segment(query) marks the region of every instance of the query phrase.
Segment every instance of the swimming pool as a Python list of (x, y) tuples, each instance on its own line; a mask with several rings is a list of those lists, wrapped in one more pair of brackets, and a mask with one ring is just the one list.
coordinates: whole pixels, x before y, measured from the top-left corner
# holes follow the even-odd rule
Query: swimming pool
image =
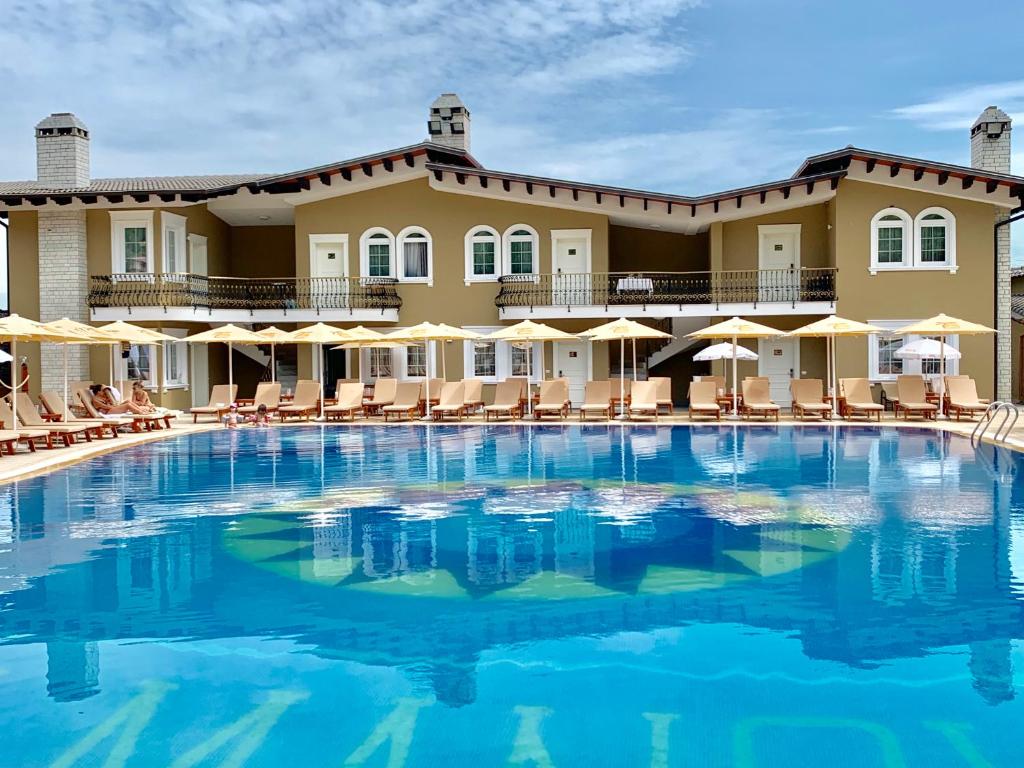
[(319, 428), (218, 431), (139, 446), (0, 489), (0, 723), (3, 765), (492, 766), (786, 766), (1015, 765), (1019, 763), (1024, 625), (1024, 514), (1016, 458), (929, 431), (832, 427), (551, 427)]

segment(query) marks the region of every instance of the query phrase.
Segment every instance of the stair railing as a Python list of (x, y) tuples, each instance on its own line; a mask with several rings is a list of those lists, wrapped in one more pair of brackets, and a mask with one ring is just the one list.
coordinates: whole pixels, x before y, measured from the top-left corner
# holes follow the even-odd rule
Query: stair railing
[(984, 438), (990, 427), (994, 425), (997, 417), (1002, 413), (1002, 419), (996, 427), (992, 435), (992, 441), (997, 442), (1004, 441), (1015, 426), (1019, 417), (1019, 408), (1014, 403), (1003, 401), (993, 401), (988, 407), (975, 427), (971, 434), (971, 442), (974, 446)]

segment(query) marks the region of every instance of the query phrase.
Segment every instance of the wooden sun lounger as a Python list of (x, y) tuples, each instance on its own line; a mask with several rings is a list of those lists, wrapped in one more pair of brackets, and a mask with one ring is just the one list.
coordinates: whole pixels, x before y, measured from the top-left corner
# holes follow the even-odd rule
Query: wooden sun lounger
[(865, 378), (841, 378), (840, 385), (845, 401), (843, 416), (849, 420), (857, 416), (865, 416), (870, 420), (873, 415), (879, 422), (885, 407), (874, 401), (869, 380)]
[(191, 408), (189, 412), (193, 415), (195, 424), (199, 415), (213, 415), (218, 423), (224, 415), (230, 410), (230, 405), (236, 400), (238, 387), (237, 385), (218, 384), (213, 386), (206, 406), (199, 406)]
[(630, 400), (626, 411), (630, 420), (640, 415), (652, 415), (657, 422), (659, 410), (657, 387), (657, 382), (649, 381), (635, 381), (631, 387)]
[(564, 420), (569, 410), (567, 381), (560, 379), (541, 382), (539, 402), (533, 407), (533, 415), (535, 419), (540, 420), (546, 415), (555, 415)]
[[(93, 433), (101, 431), (97, 428), (93, 429), (88, 426), (76, 426), (68, 424), (50, 423), (41, 418), (34, 404), (27, 393), (18, 392), (14, 406), (15, 416), (22, 426), (34, 430), (48, 432), (53, 435), (59, 437), (66, 447), (75, 443), (79, 435), (84, 436), (87, 442), (91, 442)], [(2, 419), (7, 423), (6, 415)]]
[(949, 415), (955, 415), (958, 422), (965, 412), (970, 418), (977, 414), (986, 412), (990, 404), (977, 396), (976, 384), (972, 378), (957, 378), (947, 377), (946, 381)]
[[(0, 455), (5, 448), (9, 455), (14, 455), (16, 451), (16, 445), (22, 438), (20, 434), (10, 430), (4, 429), (0, 431)], [(31, 451), (35, 452), (35, 445), (30, 441), (26, 441)]]
[(129, 414), (102, 415), (92, 404), (92, 395), (88, 389), (79, 389), (75, 394), (90, 419), (102, 421), (120, 426), (129, 426), (133, 431), (138, 432), (149, 428), (149, 419), (143, 415)]
[(336, 392), (336, 403), (324, 408), (324, 415), (327, 420), (337, 419), (342, 420), (347, 415), (350, 420), (355, 420), (356, 412), (363, 413), (363, 395), (364, 387), (361, 382), (347, 382), (338, 385)]
[(773, 417), (778, 422), (780, 411), (780, 407), (769, 398), (769, 379), (762, 377), (746, 378), (742, 383), (743, 404), (740, 412), (745, 418), (757, 415), (766, 418)]
[(267, 412), (271, 415), (279, 410), (281, 395), (281, 382), (259, 382), (256, 391), (252, 404), (238, 407), (237, 411), (240, 415), (247, 416), (255, 415), (258, 409), (261, 404), (266, 406)]
[(285, 421), (288, 417), (302, 418), (308, 422), (311, 415), (316, 416), (319, 410), (319, 399), (321, 395), (321, 389), (319, 381), (305, 380), (299, 380), (296, 385), (295, 395), (291, 404), (279, 405), (277, 412), (281, 420)]
[(659, 409), (666, 408), (668, 415), (673, 415), (674, 411), (674, 406), (672, 396), (672, 381), (670, 377), (649, 377), (648, 381), (656, 383), (656, 388), (657, 404)]
[(396, 379), (392, 378), (381, 378), (376, 380), (372, 398), (363, 405), (364, 416), (379, 415), (385, 406), (392, 405), (395, 401), (398, 383)]
[(390, 416), (397, 418), (403, 416), (410, 419), (415, 417), (420, 412), (420, 396), (422, 384), (418, 382), (403, 382), (398, 384), (393, 404), (381, 408), (386, 422)]
[(588, 381), (585, 386), (584, 401), (579, 408), (579, 420), (584, 422), (591, 413), (602, 415), (606, 420), (611, 418), (613, 409), (611, 390), (612, 381)]
[(465, 412), (468, 414), (474, 413), (483, 408), (484, 404), (483, 395), (483, 382), (479, 379), (463, 379), (464, 389), (464, 400)]
[[(60, 423), (65, 423), (76, 425), (90, 426), (95, 430), (94, 435), (101, 438), (108, 429), (111, 437), (119, 437), (119, 425), (103, 419), (82, 418), (74, 415), (70, 409), (66, 409), (63, 398), (59, 393), (51, 391), (40, 392), (40, 402), (51, 416)], [(69, 417), (64, 421), (65, 409)]]
[(440, 421), (447, 416), (456, 416), (460, 422), (466, 412), (465, 400), (465, 385), (460, 382), (447, 382), (442, 387), (440, 392), (439, 401), (431, 410), (433, 419)]
[[(31, 451), (35, 450), (36, 441), (42, 441), (46, 448), (51, 449), (55, 447), (53, 438), (55, 434), (51, 431), (35, 429), (22, 429), (18, 428), (18, 441), (25, 443), (29, 446)], [(10, 408), (9, 403), (6, 399), (0, 397), (0, 425), (7, 430), (16, 425), (14, 415)], [(65, 445), (69, 444), (64, 440)]]
[(498, 383), (496, 390), (494, 404), (484, 406), (484, 416), (486, 422), (492, 417), (520, 418), (522, 413), (522, 384), (520, 379), (507, 379)]
[(897, 378), (897, 390), (898, 394), (897, 415), (903, 414), (904, 419), (909, 419), (913, 413), (926, 419), (935, 419), (938, 412), (938, 406), (927, 401), (924, 379), (918, 375), (902, 375)]
[(824, 401), (823, 382), (819, 379), (792, 379), (790, 383), (790, 390), (792, 394), (792, 410), (794, 417), (802, 419), (806, 417), (831, 419), (832, 411), (832, 406)]
[(695, 415), (714, 415), (720, 422), (722, 410), (716, 399), (718, 389), (716, 381), (702, 380), (691, 382), (689, 389), (689, 418), (692, 422)]

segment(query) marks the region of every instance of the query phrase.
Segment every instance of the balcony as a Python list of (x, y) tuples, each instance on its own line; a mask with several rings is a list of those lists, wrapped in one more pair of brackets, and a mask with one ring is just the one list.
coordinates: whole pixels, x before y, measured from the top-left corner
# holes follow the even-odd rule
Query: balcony
[(397, 281), (391, 278), (252, 278), (218, 277), (188, 274), (123, 273), (91, 276), (88, 302), (93, 320), (133, 319), (140, 320), (185, 320), (205, 322), (291, 322), (341, 320), (395, 322), (402, 303), (397, 291)]
[(806, 268), (790, 270), (755, 270), (688, 272), (634, 272), (508, 275), (499, 278), (499, 291), (495, 303), (503, 319), (571, 317), (643, 317), (762, 315), (793, 314), (827, 314), (833, 312), (836, 299), (836, 268)]

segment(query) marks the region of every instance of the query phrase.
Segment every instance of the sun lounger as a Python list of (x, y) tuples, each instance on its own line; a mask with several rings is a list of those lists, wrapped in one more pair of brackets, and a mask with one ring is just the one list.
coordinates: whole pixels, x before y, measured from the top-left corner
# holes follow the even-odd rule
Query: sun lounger
[(394, 404), (398, 381), (393, 378), (381, 378), (376, 380), (372, 398), (366, 403), (363, 406), (365, 416), (375, 415), (379, 415), (384, 407)]
[(761, 416), (765, 418), (774, 417), (776, 421), (779, 419), (780, 407), (769, 398), (769, 380), (764, 377), (749, 377), (742, 382), (743, 403), (740, 414), (747, 417), (754, 416)]
[(464, 404), (467, 414), (473, 413), (479, 410), (484, 406), (483, 393), (483, 382), (479, 379), (463, 379), (462, 382), (464, 386)]
[(252, 405), (240, 406), (237, 411), (240, 415), (247, 416), (256, 414), (260, 405), (266, 405), (266, 409), (269, 415), (278, 411), (280, 406), (281, 386), (281, 382), (259, 382), (256, 391)]
[(832, 406), (824, 401), (823, 384), (820, 379), (792, 379), (790, 385), (792, 396), (792, 407), (793, 415), (798, 418), (812, 417), (830, 419), (832, 412)]
[[(55, 448), (53, 439), (54, 433), (46, 430), (32, 429), (18, 429), (19, 436), (18, 440), (29, 445), (30, 450), (34, 451), (36, 442), (41, 441), (47, 448), (51, 449)], [(14, 415), (7, 400), (0, 397), (0, 420), (4, 429), (13, 431), (12, 427), (16, 426)]]
[(46, 431), (60, 438), (66, 447), (75, 443), (78, 436), (84, 436), (87, 442), (91, 442), (93, 432), (101, 434), (99, 427), (93, 428), (86, 426), (53, 423), (47, 422), (40, 416), (38, 411), (27, 393), (19, 392), (16, 397), (15, 408), (15, 416), (22, 426), (39, 431)]
[(279, 417), (283, 421), (290, 417), (302, 418), (308, 422), (310, 415), (314, 416), (318, 414), (321, 391), (320, 382), (311, 380), (299, 380), (296, 385), (295, 394), (292, 403), (280, 405), (277, 410)]
[(897, 391), (898, 395), (897, 414), (903, 413), (904, 419), (909, 419), (911, 415), (915, 414), (926, 419), (933, 419), (937, 416), (938, 406), (927, 401), (924, 379), (918, 375), (902, 375), (897, 378)]
[(438, 403), (434, 405), (431, 411), (434, 420), (442, 420), (447, 416), (457, 416), (460, 422), (465, 414), (465, 385), (460, 382), (446, 382), (441, 389)]
[(237, 396), (237, 385), (218, 384), (213, 386), (208, 401), (208, 405), (193, 407), (190, 411), (194, 418), (195, 424), (199, 415), (213, 415), (218, 422), (230, 410), (230, 406), (235, 400)]
[(648, 381), (656, 383), (657, 402), (660, 409), (667, 409), (667, 414), (672, 415), (674, 411), (672, 395), (672, 381), (670, 377), (649, 377)]
[[(16, 445), (20, 438), (20, 435), (12, 430), (0, 430), (0, 455), (5, 448), (8, 454), (14, 455), (16, 451)], [(35, 445), (30, 441), (27, 442), (31, 451), (35, 452)]]
[[(112, 438), (119, 435), (118, 429), (119, 425), (103, 419), (92, 419), (80, 417), (73, 414), (70, 409), (66, 409), (63, 398), (59, 393), (51, 391), (40, 392), (40, 402), (49, 414), (59, 420), (59, 422), (73, 425), (92, 426), (95, 430), (94, 434), (98, 437), (102, 437), (105, 431), (109, 431)], [(64, 419), (65, 411), (67, 415), (66, 422)]]
[(841, 378), (839, 381), (840, 389), (845, 399), (844, 411), (842, 415), (847, 418), (852, 418), (856, 416), (865, 416), (869, 419), (874, 415), (879, 422), (885, 407), (875, 402), (872, 395), (870, 381), (865, 378)]
[(531, 394), (528, 379), (525, 377), (510, 377), (506, 380), (512, 382), (517, 382), (519, 386), (520, 396), (520, 403), (522, 407), (519, 412), (522, 413)]
[(949, 415), (955, 415), (958, 422), (964, 412), (970, 417), (978, 413), (983, 413), (989, 408), (989, 403), (978, 398), (976, 384), (973, 379), (967, 377), (961, 378), (947, 377), (946, 381), (948, 400)]
[(590, 414), (602, 415), (605, 419), (611, 419), (613, 407), (611, 399), (612, 381), (588, 381), (585, 386), (584, 401), (579, 408), (579, 416), (581, 421), (585, 421)]
[(397, 387), (393, 404), (382, 407), (385, 422), (391, 417), (398, 418), (402, 416), (412, 418), (418, 414), (420, 410), (422, 383), (418, 382), (400, 382)]
[(150, 428), (150, 417), (142, 415), (130, 414), (114, 414), (106, 415), (99, 412), (92, 404), (92, 395), (89, 389), (79, 389), (74, 393), (89, 419), (102, 421), (114, 424), (119, 427), (126, 426), (137, 432)]
[(716, 389), (716, 395), (725, 393), (726, 385), (726, 381), (724, 376), (711, 375), (707, 375), (699, 378), (700, 381), (705, 382), (711, 381), (715, 383)]
[(691, 382), (689, 390), (689, 419), (693, 420), (694, 416), (699, 414), (708, 415), (714, 415), (717, 421), (721, 419), (721, 408), (716, 400), (718, 389), (716, 382), (707, 380)]
[(484, 416), (486, 421), (492, 417), (497, 418), (502, 416), (510, 418), (519, 418), (522, 413), (522, 380), (511, 378), (500, 382), (497, 386), (493, 404), (484, 406)]
[(363, 413), (363, 399), (364, 385), (360, 382), (346, 382), (337, 384), (335, 404), (324, 407), (324, 415), (327, 420), (336, 419), (340, 420), (348, 416), (350, 420), (354, 420), (357, 412)]
[(555, 415), (563, 420), (568, 414), (569, 409), (568, 398), (568, 386), (564, 379), (558, 379), (541, 382), (539, 402), (533, 407), (534, 418), (539, 420), (545, 416)]
[(650, 381), (637, 381), (633, 383), (630, 395), (630, 402), (627, 408), (627, 414), (630, 420), (640, 415), (652, 415), (657, 422), (659, 410), (657, 392), (657, 383)]

